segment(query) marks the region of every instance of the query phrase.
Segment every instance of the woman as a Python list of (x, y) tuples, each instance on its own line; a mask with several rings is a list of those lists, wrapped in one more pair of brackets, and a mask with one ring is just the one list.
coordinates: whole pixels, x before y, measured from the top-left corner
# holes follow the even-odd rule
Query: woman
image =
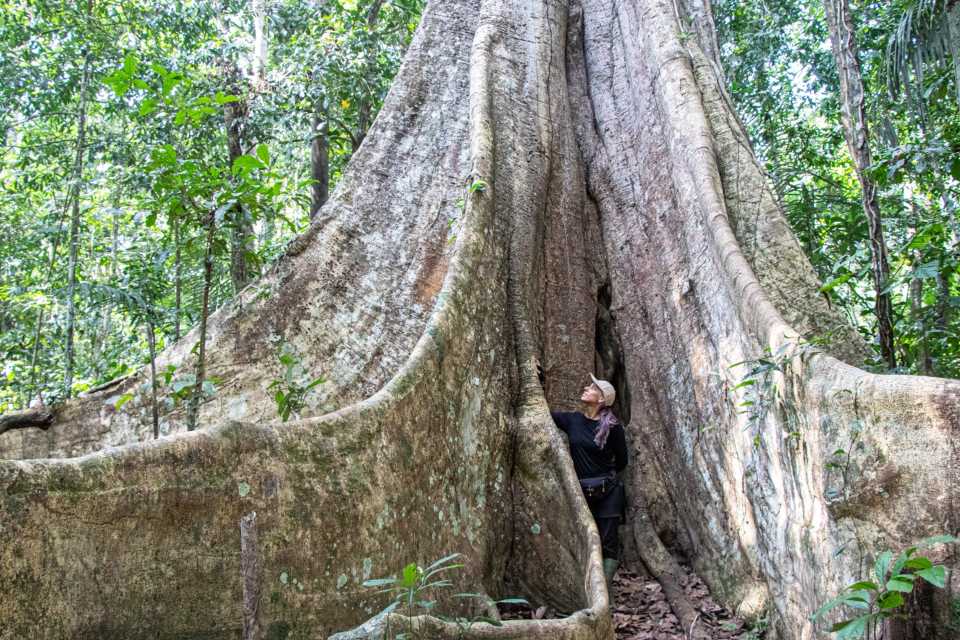
[(551, 412), (551, 416), (559, 428), (567, 434), (574, 467), (601, 538), (604, 573), (608, 588), (612, 593), (612, 580), (619, 563), (619, 547), (618, 528), (625, 509), (625, 491), (618, 474), (627, 466), (628, 458), (624, 430), (611, 408), (616, 396), (613, 384), (590, 375), (593, 382), (584, 387), (581, 399), (585, 406), (583, 412)]

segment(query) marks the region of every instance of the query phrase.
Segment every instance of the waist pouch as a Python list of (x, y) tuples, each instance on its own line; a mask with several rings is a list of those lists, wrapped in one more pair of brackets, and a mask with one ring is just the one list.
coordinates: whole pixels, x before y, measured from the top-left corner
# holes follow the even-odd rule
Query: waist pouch
[(581, 478), (579, 481), (584, 495), (588, 502), (596, 502), (601, 500), (607, 496), (614, 488), (617, 484), (617, 480), (615, 474), (611, 474), (605, 476), (589, 478)]

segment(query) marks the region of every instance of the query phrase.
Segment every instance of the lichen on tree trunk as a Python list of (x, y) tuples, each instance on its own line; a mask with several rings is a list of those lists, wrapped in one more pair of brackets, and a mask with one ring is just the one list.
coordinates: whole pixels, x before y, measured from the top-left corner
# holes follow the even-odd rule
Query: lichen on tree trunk
[[(565, 619), (473, 627), (464, 637), (612, 638), (597, 535), (547, 407), (567, 406), (594, 366), (615, 371), (631, 416), (629, 486), (638, 542), (650, 535), (685, 552), (724, 602), (749, 614), (769, 613), (775, 638), (813, 638), (808, 615), (825, 596), (852, 579), (879, 548), (903, 546), (917, 535), (957, 531), (959, 384), (939, 379), (871, 375), (854, 367), (864, 347), (818, 294), (816, 279), (780, 211), (724, 92), (717, 68), (707, 2), (658, 0), (446, 0), (429, 4), (403, 67), (370, 133), (316, 222), (268, 274), (210, 319), (210, 372), (221, 379), (217, 395), (201, 408), (202, 431), (183, 433), (183, 407), (167, 408), (162, 439), (89, 453), (103, 446), (133, 442), (150, 432), (149, 377), (142, 373), (59, 409), (56, 423), (43, 435), (20, 429), (0, 437), (6, 457), (88, 456), (0, 462), (0, 525), (10, 543), (0, 550), (0, 616), (16, 634), (48, 620), (45, 637), (157, 637), (156, 620), (163, 620), (163, 637), (235, 637), (243, 626), (238, 518), (255, 510), (264, 578), (261, 620), (269, 636), (311, 637), (359, 624), (386, 603), (359, 583), (413, 561), (428, 562), (452, 552), (464, 552), (463, 590), (525, 596), (575, 614)], [(291, 344), (309, 373), (330, 378), (298, 421), (280, 423), (266, 387), (280, 372), (275, 349)], [(779, 367), (757, 385), (736, 387), (747, 371), (734, 365), (766, 353)], [(157, 359), (189, 371), (193, 332)], [(834, 336), (828, 354), (804, 341), (826, 331)], [(415, 621), (439, 637), (456, 631), (430, 618)], [(838, 448), (851, 452), (843, 468), (827, 464)], [(135, 398), (116, 411), (108, 400), (127, 391)], [(755, 403), (752, 415), (737, 410), (745, 399)], [(537, 362), (546, 373), (545, 389), (537, 383)]]

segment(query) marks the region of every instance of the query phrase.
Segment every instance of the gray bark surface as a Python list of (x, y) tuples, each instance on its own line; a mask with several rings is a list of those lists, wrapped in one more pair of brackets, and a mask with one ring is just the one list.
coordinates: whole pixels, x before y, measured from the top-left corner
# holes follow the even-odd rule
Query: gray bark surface
[[(149, 377), (142, 373), (58, 409), (55, 424), (44, 434), (19, 429), (1, 438), (0, 469), (0, 526), (12, 544), (0, 548), (0, 639), (35, 633), (35, 620), (49, 621), (40, 638), (238, 636), (243, 628), (238, 518), (256, 510), (264, 586), (261, 616), (267, 637), (319, 637), (364, 623), (387, 604), (361, 581), (460, 551), (466, 559), (457, 590), (524, 597), (573, 614), (567, 618), (472, 626), (463, 638), (613, 638), (597, 535), (549, 408), (567, 408), (594, 367), (616, 374), (633, 459), (628, 476), (634, 542), (654, 571), (671, 571), (665, 547), (684, 553), (722, 601), (745, 615), (770, 615), (773, 638), (807, 639), (817, 635), (807, 617), (825, 597), (853, 581), (880, 549), (902, 547), (925, 535), (957, 531), (960, 383), (932, 378), (872, 375), (855, 367), (865, 348), (818, 293), (816, 277), (785, 221), (722, 87), (710, 49), (699, 45), (711, 24), (686, 1), (461, 0), (430, 3), (383, 109), (326, 206), (277, 266), (210, 318), (209, 372), (223, 379), (217, 394), (201, 406), (201, 430), (184, 434), (183, 406), (167, 407), (158, 440), (149, 442)], [(276, 344), (293, 344), (309, 375), (329, 378), (295, 421), (280, 423), (266, 386), (280, 375)], [(769, 379), (737, 388), (746, 371), (735, 364), (761, 357), (777, 359)], [(196, 330), (158, 357), (158, 368), (188, 362)], [(459, 638), (459, 629), (428, 616), (408, 621), (430, 637)], [(699, 34), (682, 36), (677, 16), (689, 10)], [(950, 607), (933, 599), (928, 612), (943, 623)], [(808, 343), (813, 334), (834, 334), (826, 350)], [(135, 398), (115, 411), (108, 399), (126, 391)], [(840, 448), (851, 452), (842, 467), (829, 464)], [(375, 633), (374, 621), (344, 638)]]

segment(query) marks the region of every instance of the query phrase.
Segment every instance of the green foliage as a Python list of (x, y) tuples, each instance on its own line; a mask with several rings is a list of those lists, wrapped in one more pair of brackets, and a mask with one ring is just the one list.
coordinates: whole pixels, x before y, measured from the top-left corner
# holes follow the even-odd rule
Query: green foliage
[[(931, 25), (942, 24), (944, 3), (939, 0), (898, 0), (886, 4), (872, 0), (852, 4), (865, 85), (874, 165), (870, 172), (878, 184), (892, 277), (885, 287), (892, 296), (899, 372), (960, 377), (960, 281), (958, 265), (960, 234), (957, 211), (960, 200), (960, 117), (958, 83), (949, 64), (955, 54), (940, 47), (935, 57), (911, 57), (923, 70), (909, 70), (909, 91), (890, 94), (887, 81), (903, 73), (888, 74), (888, 51), (912, 52), (923, 45), (918, 35), (935, 39)], [(876, 350), (876, 323), (867, 226), (860, 201), (860, 191), (843, 138), (838, 103), (838, 79), (829, 46), (821, 0), (793, 0), (777, 3), (748, 3), (722, 0), (713, 3), (723, 64), (737, 109), (806, 253), (823, 282), (822, 293), (847, 316)], [(867, 364), (883, 371), (879, 356)], [(903, 19), (912, 14), (909, 29)]]
[(946, 568), (941, 565), (934, 565), (927, 557), (917, 554), (918, 550), (939, 544), (956, 543), (960, 540), (946, 534), (927, 539), (905, 550), (895, 557), (891, 551), (883, 551), (876, 559), (872, 575), (866, 580), (860, 580), (848, 586), (836, 597), (823, 604), (810, 618), (814, 622), (824, 619), (828, 613), (842, 607), (853, 616), (833, 624), (830, 630), (838, 640), (861, 638), (873, 639), (883, 633), (882, 626), (886, 620), (906, 617), (904, 606), (906, 602), (904, 594), (911, 594), (919, 578), (938, 588), (945, 588)]
[[(464, 631), (476, 624), (481, 623), (502, 626), (501, 620), (482, 614), (471, 616), (444, 616), (436, 613), (437, 602), (434, 598), (437, 591), (453, 588), (453, 582), (442, 574), (462, 568), (463, 564), (456, 561), (462, 556), (458, 552), (437, 560), (425, 568), (414, 562), (405, 565), (399, 576), (366, 580), (362, 585), (371, 588), (378, 588), (381, 593), (393, 594), (392, 602), (378, 615), (388, 615), (394, 612), (406, 615), (406, 625), (401, 629), (391, 628), (389, 617), (385, 637), (400, 640), (411, 638), (412, 629), (410, 618), (420, 613), (435, 615), (440, 619), (455, 623)], [(527, 604), (526, 600), (519, 598), (510, 598), (494, 601), (481, 594), (471, 593), (458, 593), (451, 596), (455, 599), (472, 601), (484, 608), (494, 607), (498, 604)]]
[[(150, 361), (146, 325), (154, 325), (157, 350), (183, 336), (200, 319), (207, 222), (215, 223), (210, 309), (217, 308), (236, 294), (227, 265), (235, 230), (249, 230), (253, 237), (243, 258), (256, 267), (277, 260), (290, 240), (309, 225), (311, 119), (319, 111), (329, 126), (331, 172), (334, 183), (377, 112), (419, 18), (422, 0), (392, 0), (383, 4), (376, 20), (369, 21), (369, 4), (344, 0), (315, 5), (292, 0), (268, 3), (267, 63), (261, 82), (254, 82), (241, 67), (236, 84), (226, 82), (222, 67), (231, 60), (239, 67), (252, 56), (253, 30), (250, 1), (172, 3), (144, 0), (93, 3), (89, 18), (84, 3), (38, 3), (27, 0), (5, 0), (0, 28), (2, 86), (0, 93), (0, 301), (0, 412), (24, 407), (39, 393), (47, 403), (57, 401), (64, 369), (69, 194), (73, 181), (63, 168), (73, 166), (77, 143), (79, 88), (85, 60), (89, 57), (91, 76), (79, 193), (81, 239), (78, 269), (76, 345), (74, 391), (85, 390), (134, 371)], [(238, 106), (244, 143), (240, 157), (228, 165), (224, 109)]]
[[(729, 400), (735, 404), (737, 412), (748, 417), (747, 427), (753, 434), (753, 445), (758, 448), (762, 440), (761, 428), (769, 411), (778, 400), (783, 401), (778, 381), (795, 358), (802, 358), (809, 353), (829, 342), (829, 337), (816, 336), (808, 340), (798, 338), (794, 341), (785, 342), (772, 352), (767, 346), (762, 357), (732, 364), (727, 368), (749, 367), (740, 380), (727, 389)], [(803, 435), (796, 431), (787, 432), (787, 437), (799, 439)], [(742, 397), (738, 403), (735, 395), (739, 390)]]
[(310, 391), (325, 382), (325, 378), (322, 376), (311, 379), (305, 372), (301, 361), (293, 347), (288, 343), (284, 342), (279, 346), (278, 359), (283, 369), (281, 378), (274, 379), (267, 388), (272, 394), (277, 407), (277, 413), (283, 422), (289, 421), (290, 417), (299, 413), (305, 405), (306, 398)]
[(488, 183), (483, 180), (478, 178), (471, 183), (468, 188), (468, 192), (471, 194), (484, 192), (488, 188)]

